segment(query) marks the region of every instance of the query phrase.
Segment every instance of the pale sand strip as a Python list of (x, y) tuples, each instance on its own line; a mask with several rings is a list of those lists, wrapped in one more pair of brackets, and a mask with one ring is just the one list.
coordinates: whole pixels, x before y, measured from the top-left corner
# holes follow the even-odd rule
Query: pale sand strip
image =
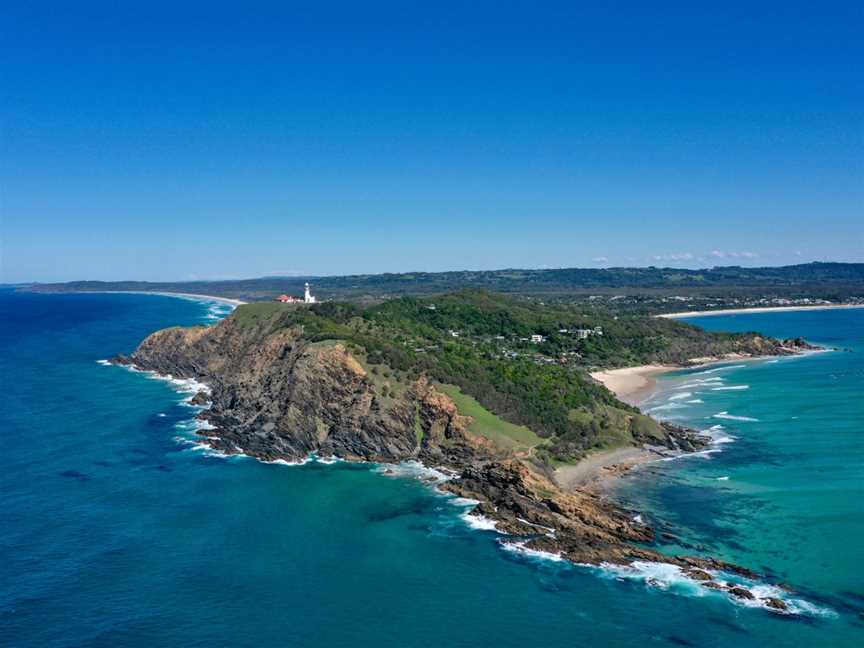
[(594, 372), (590, 376), (604, 385), (622, 401), (631, 405), (637, 405), (645, 401), (652, 393), (656, 385), (656, 376), (662, 373), (674, 370), (679, 367), (663, 365), (645, 365), (641, 366)]
[(736, 314), (798, 311), (821, 310), (843, 309), (864, 308), (864, 304), (833, 304), (829, 305), (795, 306), (760, 307), (729, 309), (725, 309), (706, 311), (697, 311), (668, 313), (657, 315), (654, 317), (663, 318), (678, 318)]
[(123, 291), (115, 290), (116, 291), (107, 290), (101, 291), (91, 290), (78, 291), (83, 294), (89, 293), (108, 294), (130, 294), (153, 295), (212, 301), (228, 304), (229, 305), (238, 306), (246, 304), (247, 302), (240, 300), (203, 294), (185, 293), (158, 291)]
[(614, 485), (616, 479), (636, 466), (651, 461), (658, 460), (658, 454), (642, 448), (632, 447), (622, 447), (617, 449), (602, 451), (591, 454), (575, 464), (559, 466), (554, 473), (555, 480), (564, 490), (587, 489), (600, 493), (606, 491)]

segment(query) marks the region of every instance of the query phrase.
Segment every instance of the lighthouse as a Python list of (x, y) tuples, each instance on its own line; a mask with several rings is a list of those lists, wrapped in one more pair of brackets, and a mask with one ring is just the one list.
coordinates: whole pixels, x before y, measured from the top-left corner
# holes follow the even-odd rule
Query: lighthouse
[(316, 303), (316, 298), (311, 294), (310, 289), (310, 285), (307, 281), (305, 284), (304, 303), (308, 304), (312, 304)]

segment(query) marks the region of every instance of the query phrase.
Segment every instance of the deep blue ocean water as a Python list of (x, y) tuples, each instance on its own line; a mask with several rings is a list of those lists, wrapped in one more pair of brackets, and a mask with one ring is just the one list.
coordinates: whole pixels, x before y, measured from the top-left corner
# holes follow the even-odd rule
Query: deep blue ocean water
[[(212, 304), (158, 296), (126, 295), (42, 295), (0, 291), (0, 376), (4, 398), (0, 414), (0, 643), (4, 646), (516, 646), (557, 644), (691, 646), (853, 646), (864, 637), (864, 591), (858, 557), (864, 539), (862, 401), (864, 310), (699, 319), (711, 328), (757, 328), (771, 334), (803, 336), (851, 350), (772, 363), (753, 363), (696, 378), (722, 377), (717, 386), (749, 385), (749, 389), (716, 391), (700, 382), (691, 397), (668, 400), (692, 376), (669, 376), (649, 407), (678, 402), (682, 407), (657, 411), (703, 428), (720, 423), (733, 442), (719, 445), (723, 452), (650, 466), (621, 491), (629, 501), (639, 503), (653, 521), (666, 520), (679, 541), (770, 572), (800, 588), (798, 596), (814, 606), (814, 613), (782, 618), (658, 576), (653, 582), (502, 551), (493, 532), (472, 530), (459, 516), (465, 510), (412, 478), (384, 476), (375, 466), (311, 463), (293, 467), (211, 456), (189, 445), (191, 409), (172, 384), (96, 361), (133, 349), (146, 334), (164, 326), (212, 321), (227, 309)], [(756, 421), (707, 418), (722, 412)]]

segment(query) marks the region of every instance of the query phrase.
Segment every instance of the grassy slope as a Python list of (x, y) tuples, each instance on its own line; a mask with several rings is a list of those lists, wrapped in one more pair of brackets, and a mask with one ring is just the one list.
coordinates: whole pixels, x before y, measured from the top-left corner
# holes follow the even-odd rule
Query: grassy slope
[(515, 425), (497, 416), (485, 408), (471, 396), (464, 394), (458, 386), (445, 384), (436, 387), (451, 397), (462, 415), (471, 416), (474, 420), (468, 429), (471, 433), (488, 438), (500, 447), (511, 449), (524, 448), (532, 448), (543, 443), (543, 439), (537, 435), (526, 426)]

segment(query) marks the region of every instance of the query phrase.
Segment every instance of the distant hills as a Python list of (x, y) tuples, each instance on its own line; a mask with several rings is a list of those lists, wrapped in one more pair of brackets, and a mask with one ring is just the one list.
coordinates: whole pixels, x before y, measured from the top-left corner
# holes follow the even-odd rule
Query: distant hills
[(542, 269), (507, 269), (487, 271), (415, 272), (336, 276), (272, 277), (238, 280), (170, 282), (118, 281), (76, 281), (64, 283), (32, 284), (28, 289), (51, 292), (82, 291), (161, 291), (199, 293), (255, 301), (272, 299), (281, 293), (302, 294), (304, 282), (309, 281), (320, 298), (359, 301), (376, 301), (402, 295), (426, 295), (449, 292), (466, 288), (477, 288), (503, 293), (540, 296), (548, 299), (577, 298), (593, 295), (625, 295), (711, 297), (727, 298), (734, 297), (815, 298), (839, 301), (854, 297), (864, 297), (864, 263), (813, 263), (786, 266), (753, 268), (730, 266), (698, 270), (660, 267), (592, 269), (582, 268)]

